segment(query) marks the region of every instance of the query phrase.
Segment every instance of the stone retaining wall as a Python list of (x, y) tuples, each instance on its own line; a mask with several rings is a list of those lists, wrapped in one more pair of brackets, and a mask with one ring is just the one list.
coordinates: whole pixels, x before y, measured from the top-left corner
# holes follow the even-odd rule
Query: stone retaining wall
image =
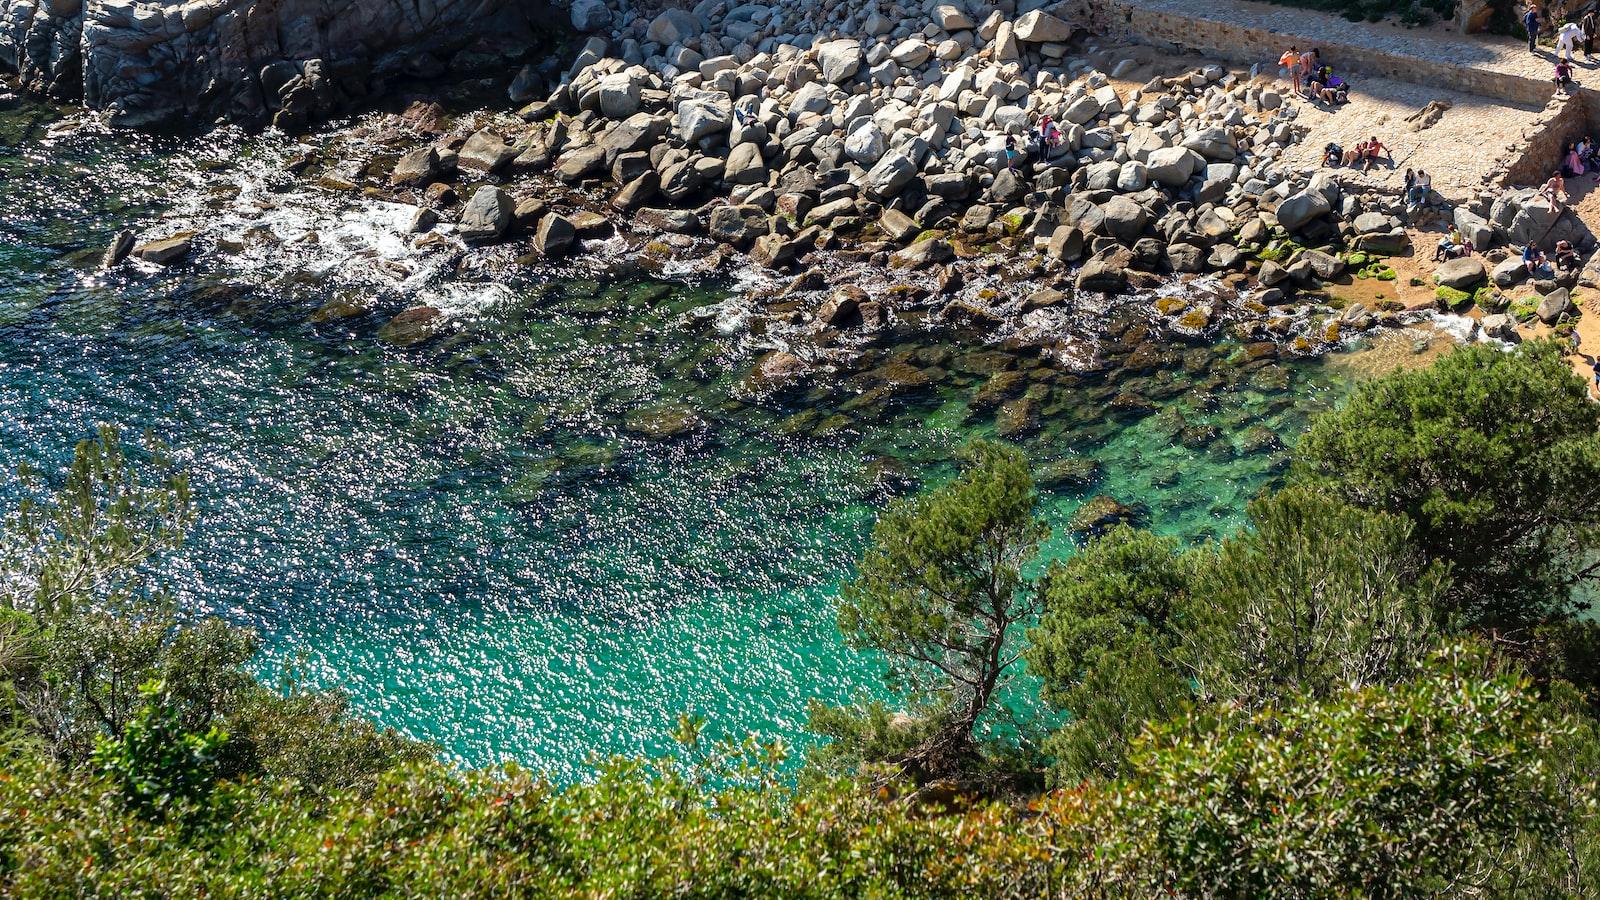
[(1567, 100), (1552, 102), (1536, 124), (1535, 128), (1507, 151), (1497, 165), (1501, 170), (1499, 187), (1540, 185), (1561, 166), (1567, 145), (1576, 142), (1592, 130), (1591, 125), (1600, 100), (1594, 91), (1585, 91)]

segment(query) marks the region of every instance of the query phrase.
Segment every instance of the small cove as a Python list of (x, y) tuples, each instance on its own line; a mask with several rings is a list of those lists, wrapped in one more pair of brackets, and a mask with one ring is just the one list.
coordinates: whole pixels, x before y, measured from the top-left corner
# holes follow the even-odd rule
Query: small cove
[[(267, 640), (260, 673), (348, 691), (359, 711), (477, 765), (510, 758), (572, 778), (590, 754), (663, 750), (678, 712), (702, 713), (722, 732), (801, 740), (808, 700), (840, 701), (875, 687), (878, 663), (841, 647), (830, 608), (886, 499), (947, 478), (955, 447), (996, 430), (994, 412), (973, 402), (997, 371), (1019, 372), (1040, 397), (1037, 423), (1020, 442), (1042, 467), (1074, 461), (1091, 484), (1059, 479), (1044, 492), (1053, 556), (1071, 552), (1068, 521), (1084, 501), (1103, 494), (1144, 510), (1153, 529), (1199, 541), (1236, 528), (1246, 501), (1283, 472), (1285, 446), (1347, 389), (1349, 374), (1323, 361), (1254, 359), (1236, 344), (1178, 344), (1156, 365), (1085, 376), (929, 331), (871, 349), (875, 360), (941, 374), (880, 398), (848, 380), (781, 400), (749, 404), (736, 391), (763, 346), (711, 313), (744, 288), (725, 279), (665, 278), (622, 268), (490, 269), (409, 256), (376, 206), (339, 206), (276, 173), (292, 146), (228, 133), (184, 141), (86, 135), (48, 140), (44, 114), (26, 107), (0, 112), (0, 136), (10, 152), (0, 167), (0, 259), (14, 275), (0, 295), (0, 449), (9, 463), (59, 464), (96, 421), (164, 439), (193, 472), (200, 520), (167, 571), (185, 607), (257, 626)], [(197, 216), (242, 233), (241, 211), (266, 229), (293, 230), (322, 215), (316, 246), (265, 243), (172, 269), (96, 273), (93, 261), (119, 227)], [(460, 314), (450, 335), (401, 350), (377, 338), (389, 316), (422, 298)], [(341, 291), (376, 305), (353, 317), (313, 323), (314, 313)], [(252, 198), (272, 195), (273, 210), (250, 212)], [(1131, 395), (1143, 405), (1115, 412), (1112, 401)]]

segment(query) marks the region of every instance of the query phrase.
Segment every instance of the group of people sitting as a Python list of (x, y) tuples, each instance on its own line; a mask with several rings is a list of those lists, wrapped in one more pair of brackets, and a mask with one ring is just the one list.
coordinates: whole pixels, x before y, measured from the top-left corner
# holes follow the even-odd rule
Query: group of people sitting
[(1579, 176), (1592, 172), (1596, 180), (1600, 182), (1600, 148), (1586, 135), (1580, 142), (1569, 142), (1562, 161), (1562, 171), (1564, 175)]
[(1329, 66), (1320, 66), (1315, 70), (1307, 81), (1304, 95), (1311, 100), (1324, 102), (1334, 106), (1349, 102), (1349, 85), (1347, 81), (1334, 73)]
[(1346, 80), (1334, 74), (1329, 66), (1322, 63), (1319, 49), (1314, 47), (1302, 54), (1296, 47), (1292, 47), (1280, 56), (1279, 65), (1287, 75), (1292, 92), (1313, 101), (1320, 101), (1335, 105), (1348, 102), (1349, 85)]
[(1405, 173), (1404, 190), (1405, 202), (1408, 207), (1419, 207), (1425, 203), (1432, 188), (1431, 183), (1431, 175), (1424, 170), (1413, 170), (1408, 168)]
[(1341, 165), (1353, 167), (1359, 164), (1363, 173), (1368, 171), (1377, 164), (1380, 158), (1387, 158), (1392, 167), (1394, 161), (1391, 150), (1374, 135), (1349, 150), (1344, 150), (1336, 143), (1330, 143), (1325, 146), (1322, 162), (1323, 166), (1337, 166)]
[[(1570, 241), (1563, 239), (1556, 242), (1554, 249), (1554, 265), (1558, 271), (1565, 272), (1577, 270), (1580, 262), (1577, 251)], [(1551, 260), (1535, 242), (1530, 242), (1525, 248), (1522, 254), (1522, 263), (1529, 275), (1534, 275), (1540, 267)]]

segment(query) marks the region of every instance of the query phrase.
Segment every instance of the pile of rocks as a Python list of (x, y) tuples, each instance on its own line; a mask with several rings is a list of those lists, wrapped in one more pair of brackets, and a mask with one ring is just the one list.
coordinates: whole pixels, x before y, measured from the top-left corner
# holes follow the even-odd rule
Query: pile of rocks
[[(1348, 191), (1333, 171), (1296, 171), (1283, 154), (1300, 136), (1295, 107), (1266, 82), (1207, 64), (1137, 83), (1133, 58), (1097, 68), (1074, 25), (1040, 9), (965, 6), (961, 2), (739, 5), (707, 0), (691, 11), (669, 8), (647, 17), (624, 7), (581, 1), (570, 8), (575, 25), (595, 33), (554, 79), (559, 86), (512, 117), (451, 129), (439, 110), (414, 109), (384, 134), (426, 134), (424, 144), (306, 172), (325, 184), (415, 204), (412, 231), (428, 232), (443, 221), (466, 243), (524, 242), (545, 258), (581, 251), (588, 236), (621, 233), (647, 252), (688, 258), (708, 238), (721, 260), (739, 252), (769, 270), (805, 270), (783, 295), (809, 297), (813, 306), (790, 317), (821, 332), (875, 332), (910, 314), (977, 323), (1024, 338), (1029, 313), (1105, 303), (1103, 297), (1214, 273), (1223, 285), (1205, 305), (1154, 297), (1153, 312), (1182, 335), (1199, 336), (1232, 321), (1246, 340), (1302, 338), (1301, 350), (1385, 320), (1384, 310), (1345, 309), (1331, 330), (1308, 315), (1324, 282), (1344, 274), (1344, 248), (1396, 254), (1406, 247), (1400, 200)], [(843, 296), (816, 273), (843, 260), (888, 276), (863, 297)], [(510, 93), (525, 99), (549, 71), (519, 72)], [(1038, 126), (1046, 115), (1059, 125), (1059, 142), (1045, 147)], [(448, 227), (417, 240), (445, 240)], [(987, 278), (984, 292), (961, 288)]]

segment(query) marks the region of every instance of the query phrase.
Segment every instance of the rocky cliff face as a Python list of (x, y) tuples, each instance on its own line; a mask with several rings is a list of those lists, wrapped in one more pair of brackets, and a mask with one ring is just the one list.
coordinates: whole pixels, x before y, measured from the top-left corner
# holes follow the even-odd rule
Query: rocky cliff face
[(187, 2), (144, 3), (131, 0), (0, 0), (0, 66), (16, 71), (24, 88), (62, 102), (78, 102), (111, 112), (113, 123), (126, 126), (205, 124), (218, 118), (291, 127), (344, 108), (401, 75), (428, 76), (494, 66), (516, 56), (537, 0), (191, 0)]

